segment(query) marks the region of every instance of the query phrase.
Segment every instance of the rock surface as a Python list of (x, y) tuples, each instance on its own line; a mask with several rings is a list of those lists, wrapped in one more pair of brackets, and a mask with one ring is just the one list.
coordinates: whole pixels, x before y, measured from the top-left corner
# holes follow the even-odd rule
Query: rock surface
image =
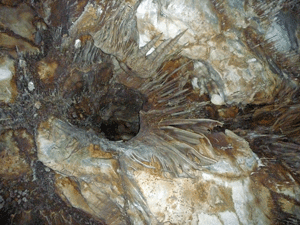
[[(179, 33), (186, 29), (185, 33), (178, 43), (179, 46), (183, 46), (182, 55), (195, 60), (199, 65), (195, 70), (195, 75), (198, 79), (199, 84), (201, 90), (206, 89), (212, 81), (215, 87), (211, 90), (207, 90), (213, 104), (219, 105), (237, 103), (247, 104), (252, 103), (258, 104), (271, 102), (282, 81), (280, 77), (266, 66), (265, 60), (258, 55), (253, 54), (252, 50), (248, 48), (243, 32), (247, 32), (247, 28), (251, 27), (255, 25), (259, 31), (265, 34), (265, 39), (270, 39), (275, 42), (275, 46), (284, 45), (291, 46), (291, 42), (286, 33), (277, 30), (286, 28), (275, 23), (268, 26), (267, 30), (262, 31), (261, 25), (255, 20), (258, 16), (248, 3), (244, 1), (221, 1), (223, 2), (202, 0), (195, 2), (187, 0), (185, 1), (160, 1), (160, 3), (146, 0), (142, 2), (136, 12), (140, 45), (142, 46), (159, 33), (163, 34), (162, 38), (166, 39), (175, 37)], [(216, 100), (216, 94), (220, 96), (224, 101)], [(283, 49), (282, 50), (288, 52), (291, 48)]]
[(299, 85), (300, 63), (299, 48), (300, 30), (299, 3), (291, 0), (275, 1), (202, 0), (198, 1), (184, 0), (78, 1), (73, 0), (5, 1), (0, 3), (0, 162), (0, 213), (8, 224), (231, 224), (300, 224), (299, 103)]
[[(229, 131), (225, 132), (227, 141), (230, 141), (230, 147), (220, 147), (224, 151), (232, 151), (234, 162), (220, 162), (207, 167), (203, 167), (203, 171), (193, 171), (193, 177), (187, 178), (175, 178), (163, 172), (156, 162), (151, 162), (147, 168), (135, 162), (131, 167), (127, 157), (122, 157), (116, 160), (111, 152), (103, 151), (100, 146), (91, 144), (85, 147), (77, 140), (75, 134), (81, 132), (74, 127), (72, 133), (63, 130), (69, 126), (54, 118), (40, 125), (37, 138), (38, 150), (38, 158), (47, 166), (66, 177), (59, 177), (56, 181), (56, 187), (63, 198), (77, 208), (104, 219), (108, 224), (123, 224), (126, 220), (121, 218), (127, 214), (133, 224), (147, 223), (198, 224), (271, 224), (275, 215), (276, 207), (272, 193), (277, 193), (284, 199), (291, 198), (298, 202), (300, 190), (299, 184), (292, 178), (291, 174), (281, 169), (275, 170), (265, 165), (253, 154), (246, 141)], [(126, 208), (128, 199), (137, 205), (141, 195), (145, 202), (139, 206), (149, 213), (149, 218), (140, 217), (132, 208)], [(263, 173), (264, 167), (268, 167), (268, 173), (276, 176), (282, 172), (286, 177), (282, 180), (273, 180), (269, 183), (260, 177)], [(123, 178), (124, 174), (129, 177), (132, 186), (128, 185), (128, 180)], [(296, 213), (299, 207), (295, 205), (290, 213)], [(108, 144), (107, 148), (112, 150), (114, 146)], [(245, 154), (251, 158), (242, 158)]]
[(8, 102), (13, 100), (15, 97), (17, 93), (16, 92), (16, 86), (12, 79), (15, 73), (14, 61), (10, 59), (6, 56), (2, 56), (1, 58), (0, 71), (0, 101)]

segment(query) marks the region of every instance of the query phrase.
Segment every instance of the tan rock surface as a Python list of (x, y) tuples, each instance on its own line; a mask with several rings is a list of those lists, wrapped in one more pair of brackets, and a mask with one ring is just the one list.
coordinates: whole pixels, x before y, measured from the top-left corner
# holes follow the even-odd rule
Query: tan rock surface
[(0, 101), (8, 102), (13, 101), (13, 100), (16, 96), (17, 92), (15, 83), (13, 79), (13, 77), (15, 74), (15, 70), (14, 61), (3, 55), (0, 59)]
[(300, 222), (299, 105), (299, 41), (299, 4), (292, 1), (185, 0), (75, 1), (56, 0), (36, 1), (5, 1), (0, 3), (0, 164), (0, 212), (6, 223), (59, 224), (229, 224), (296, 224)]
[[(173, 224), (270, 224), (274, 215), (272, 213), (275, 208), (271, 191), (278, 193), (285, 199), (291, 198), (297, 201), (300, 192), (299, 185), (287, 171), (282, 171), (288, 181), (279, 180), (280, 174), (274, 171), (275, 176), (271, 182), (258, 178), (263, 175), (262, 169), (265, 165), (253, 154), (246, 141), (229, 131), (225, 131), (224, 140), (218, 136), (220, 150), (224, 151), (223, 160), (206, 167), (204, 166), (202, 171), (191, 171), (192, 177), (188, 178), (180, 177), (176, 178), (167, 173), (162, 171), (159, 165), (152, 161), (147, 168), (137, 163), (130, 164), (127, 157), (122, 157), (115, 160), (110, 152), (104, 152), (99, 146), (91, 144), (85, 147), (81, 145), (79, 140), (76, 140), (76, 134), (80, 130), (73, 129), (74, 134), (70, 133), (65, 125), (57, 119), (53, 118), (40, 125), (37, 138), (38, 148), (38, 157), (44, 164), (63, 176), (57, 176), (56, 187), (62, 198), (73, 206), (102, 219), (111, 224), (123, 224), (122, 219), (125, 214), (129, 216), (133, 224), (137, 224), (151, 222), (152, 224), (169, 222)], [(140, 197), (146, 202), (137, 207), (146, 207), (150, 214), (150, 221), (146, 218), (138, 218), (134, 209), (126, 208), (128, 198), (138, 205)], [(212, 145), (217, 148), (216, 142)], [(113, 145), (107, 148), (114, 149)], [(129, 177), (124, 180), (124, 175)]]

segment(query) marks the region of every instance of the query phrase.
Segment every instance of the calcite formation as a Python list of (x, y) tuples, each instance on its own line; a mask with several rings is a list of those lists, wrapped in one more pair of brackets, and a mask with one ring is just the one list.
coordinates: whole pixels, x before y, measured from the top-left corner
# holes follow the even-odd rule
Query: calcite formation
[(14, 62), (13, 60), (8, 58), (8, 57), (3, 55), (1, 58), (1, 62), (0, 73), (1, 74), (0, 79), (0, 88), (1, 86), (0, 97), (1, 101), (6, 102), (13, 101), (16, 96), (16, 87), (13, 81), (13, 77), (15, 73), (15, 69)]
[[(110, 224), (123, 224), (127, 221), (124, 217), (128, 216), (133, 224), (147, 223), (152, 224), (168, 223), (181, 224), (269, 224), (273, 215), (274, 205), (272, 197), (272, 191), (281, 195), (298, 199), (299, 193), (299, 186), (289, 172), (284, 172), (286, 177), (282, 183), (264, 185), (258, 174), (262, 174), (261, 168), (265, 166), (253, 153), (245, 140), (228, 131), (223, 134), (216, 134), (220, 143), (213, 146), (231, 155), (232, 161), (221, 161), (210, 166), (204, 167), (199, 171), (195, 171), (188, 177), (175, 177), (165, 171), (161, 170), (158, 161), (153, 160), (144, 166), (140, 164), (143, 159), (132, 164), (131, 159), (122, 155), (117, 161), (112, 155), (124, 148), (125, 153), (131, 150), (131, 146), (122, 145), (114, 146), (99, 140), (99, 145), (91, 144), (84, 146), (75, 135), (82, 132), (59, 120), (52, 118), (39, 127), (37, 140), (38, 148), (38, 157), (45, 165), (67, 177), (56, 180), (56, 185), (63, 197), (75, 207), (83, 210), (88, 213), (95, 214)], [(273, 168), (267, 172), (274, 175), (279, 172)], [(300, 207), (296, 207), (289, 213), (297, 213)], [(105, 143), (110, 151), (102, 151)], [(66, 129), (73, 131), (71, 135)], [(280, 189), (276, 189), (276, 185), (280, 185)], [(90, 139), (96, 142), (96, 137)]]
[(300, 224), (299, 147), (299, 55), (299, 2), (290, 0), (274, 1), (202, 0), (198, 1), (102, 0), (67, 1), (48, 0), (44, 1), (0, 1), (0, 121), (0, 213), (6, 224), (217, 224)]
[[(284, 51), (288, 52), (292, 50), (291, 46), (298, 42), (294, 43), (295, 30), (291, 32), (292, 37), (288, 36), (286, 32), (281, 32), (277, 29), (289, 29), (275, 24), (266, 25), (257, 21), (258, 15), (253, 6), (253, 2), (241, 1), (206, 1), (208, 0), (194, 2), (188, 1), (162, 1), (158, 2), (148, 1), (143, 1), (137, 11), (137, 19), (140, 44), (149, 41), (154, 34), (162, 32), (166, 38), (171, 38), (183, 30), (187, 30), (182, 38), (178, 41), (178, 46), (185, 46), (182, 51), (182, 55), (194, 59), (199, 66), (195, 73), (195, 78), (197, 78), (196, 87), (199, 86), (201, 91), (205, 91), (210, 95), (211, 101), (215, 104), (250, 103), (264, 103), (273, 101), (273, 94), (279, 87), (282, 80), (273, 70), (264, 64), (269, 63), (263, 57), (253, 54), (253, 49), (247, 47), (249, 40), (247, 36), (250, 29), (254, 29), (267, 40), (275, 43), (274, 46), (284, 45), (287, 46)], [(282, 17), (278, 16), (278, 20), (286, 20), (286, 17)], [(213, 85), (212, 91), (206, 88)], [(280, 36), (274, 33), (279, 32)], [(281, 7), (279, 3), (277, 7)], [(292, 25), (293, 29), (297, 29)], [(279, 9), (272, 9), (275, 11)]]

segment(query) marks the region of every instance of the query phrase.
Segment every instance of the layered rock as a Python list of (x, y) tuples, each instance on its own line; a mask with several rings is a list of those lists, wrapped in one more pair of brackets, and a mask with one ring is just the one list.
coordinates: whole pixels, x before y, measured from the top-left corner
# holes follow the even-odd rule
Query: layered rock
[[(297, 160), (299, 149), (299, 90), (298, 86), (299, 68), (299, 4), (293, 1), (281, 1), (277, 4), (271, 1), (217, 1), (213, 0), (189, 1), (64, 1), (49, 0), (41, 2), (30, 1), (23, 3), (3, 1), (0, 10), (0, 126), (1, 182), (0, 209), (8, 215), (10, 224), (25, 222), (66, 224), (100, 223), (115, 224), (254, 224), (299, 223), (299, 164)], [(29, 201), (27, 191), (33, 197)], [(22, 198), (23, 188), (26, 201)]]

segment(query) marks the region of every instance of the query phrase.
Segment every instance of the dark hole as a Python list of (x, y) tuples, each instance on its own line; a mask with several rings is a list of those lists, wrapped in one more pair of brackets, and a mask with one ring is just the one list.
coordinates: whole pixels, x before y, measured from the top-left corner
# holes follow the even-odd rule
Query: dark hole
[(137, 134), (139, 130), (139, 123), (129, 123), (124, 121), (110, 120), (109, 121), (105, 121), (101, 124), (100, 128), (101, 130), (109, 140), (118, 141), (118, 140), (122, 140), (126, 141), (129, 140)]
[(68, 110), (67, 117), (72, 124), (84, 129), (92, 129), (100, 134), (104, 135), (107, 139), (115, 141), (121, 140), (126, 141), (138, 134), (139, 130), (139, 113), (144, 103), (143, 96), (138, 92), (120, 84), (116, 84), (111, 87), (109, 87), (107, 93), (101, 96), (97, 97), (97, 93), (88, 93), (78, 92), (74, 98), (74, 102)]

